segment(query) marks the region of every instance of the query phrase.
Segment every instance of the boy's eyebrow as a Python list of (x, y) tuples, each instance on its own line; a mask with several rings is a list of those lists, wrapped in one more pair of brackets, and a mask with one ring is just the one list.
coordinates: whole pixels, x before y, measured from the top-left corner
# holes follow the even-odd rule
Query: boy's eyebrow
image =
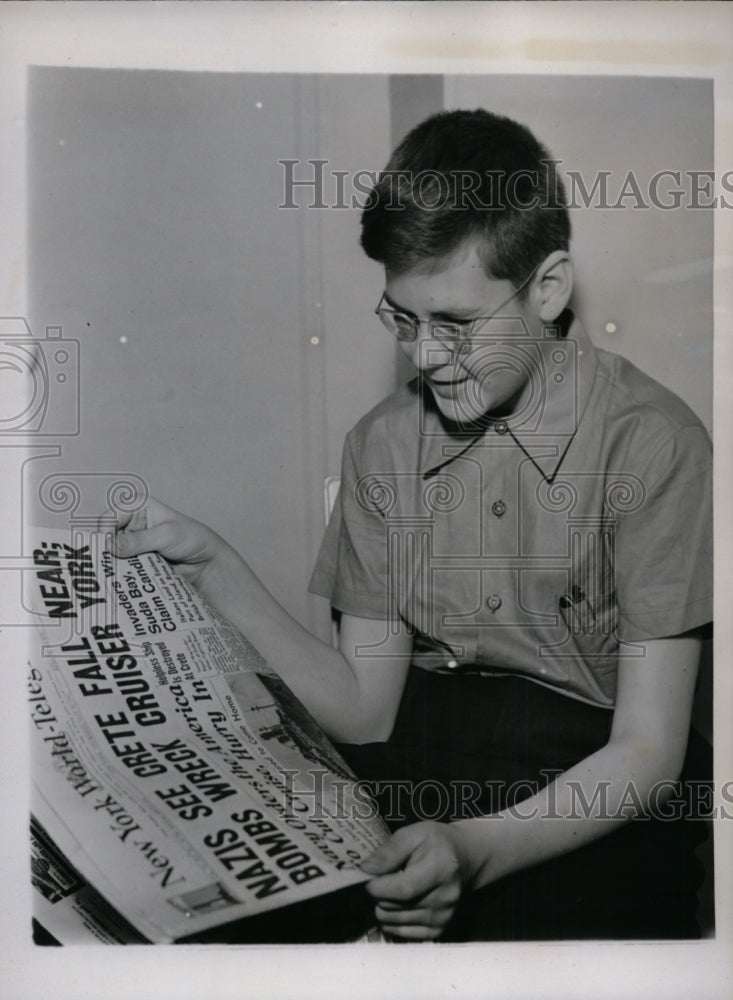
[[(448, 321), (452, 320), (460, 322), (470, 319), (476, 318), (475, 310), (465, 310), (461, 316), (461, 309), (454, 312), (437, 311), (431, 314), (431, 319), (443, 320)], [(392, 299), (385, 290), (383, 294), (384, 299), (389, 306), (394, 310), (410, 317), (417, 318), (413, 312), (401, 306)]]

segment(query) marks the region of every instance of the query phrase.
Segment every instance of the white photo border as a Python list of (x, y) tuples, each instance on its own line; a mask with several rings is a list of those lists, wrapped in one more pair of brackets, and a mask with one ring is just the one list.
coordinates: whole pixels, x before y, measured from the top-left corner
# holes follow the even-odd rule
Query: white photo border
[[(0, 241), (0, 283), (3, 315), (25, 314), (25, 78), (28, 65), (107, 67), (243, 72), (481, 73), (700, 77), (714, 79), (716, 174), (733, 167), (733, 72), (729, 57), (733, 28), (733, 8), (723, 3), (508, 3), (474, 2), (358, 3), (304, 2), (202, 3), (185, 1), (156, 3), (7, 2), (0, 5), (0, 214), (4, 231)], [(27, 802), (24, 733), (19, 725), (21, 691), (14, 672), (0, 707), (4, 792), (12, 801), (12, 823), (4, 823), (5, 899), (1, 917), (3, 994), (10, 999), (51, 995), (57, 1000), (102, 997), (210, 998), (375, 997), (513, 997), (652, 998), (724, 997), (731, 993), (730, 945), (733, 938), (733, 824), (717, 823), (716, 838), (717, 938), (697, 942), (520, 944), (237, 948), (204, 946), (110, 949), (35, 948), (30, 941), (30, 904), (26, 903), (27, 835)], [(732, 592), (733, 534), (728, 511), (732, 484), (729, 435), (733, 432), (733, 338), (729, 332), (733, 308), (733, 212), (716, 212), (715, 371), (717, 598), (715, 712), (717, 784), (733, 754), (731, 651), (733, 627), (724, 601)], [(18, 629), (4, 633), (4, 663), (18, 662), (24, 653)]]

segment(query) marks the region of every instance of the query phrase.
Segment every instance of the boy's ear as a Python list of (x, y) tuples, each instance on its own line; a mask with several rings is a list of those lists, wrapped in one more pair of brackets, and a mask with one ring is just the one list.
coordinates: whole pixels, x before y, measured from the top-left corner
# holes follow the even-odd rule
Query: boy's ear
[(536, 309), (541, 320), (545, 323), (552, 323), (566, 307), (572, 294), (574, 274), (572, 260), (567, 251), (558, 250), (551, 253), (538, 268), (532, 285), (532, 292)]

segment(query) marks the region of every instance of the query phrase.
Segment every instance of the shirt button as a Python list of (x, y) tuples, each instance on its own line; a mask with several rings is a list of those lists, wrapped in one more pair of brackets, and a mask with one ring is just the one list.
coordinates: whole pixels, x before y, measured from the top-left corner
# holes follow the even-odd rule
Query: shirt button
[(493, 502), (491, 509), (493, 514), (498, 517), (502, 517), (506, 511), (506, 506), (504, 502), (500, 500)]
[(508, 426), (506, 422), (502, 420), (495, 424), (495, 430), (497, 434), (503, 435), (508, 432)]
[(492, 612), (496, 611), (500, 608), (502, 603), (501, 599), (498, 595), (494, 594), (487, 598), (486, 604)]

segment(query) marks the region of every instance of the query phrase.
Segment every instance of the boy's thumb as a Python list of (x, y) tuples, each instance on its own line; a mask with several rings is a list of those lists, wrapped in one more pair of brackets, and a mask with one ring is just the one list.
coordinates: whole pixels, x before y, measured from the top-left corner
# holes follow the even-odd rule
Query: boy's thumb
[(113, 542), (115, 555), (124, 558), (139, 555), (143, 553), (157, 550), (160, 541), (158, 532), (154, 529), (148, 529), (137, 531), (127, 529), (117, 533), (114, 537)]
[(379, 875), (394, 871), (402, 867), (412, 854), (414, 847), (410, 838), (403, 835), (403, 831), (398, 831), (398, 833), (392, 836), (361, 864), (362, 870), (369, 875)]
[(129, 533), (122, 531), (114, 535), (113, 544), (113, 552), (119, 557), (128, 557), (137, 554), (135, 550), (136, 546), (136, 539)]

